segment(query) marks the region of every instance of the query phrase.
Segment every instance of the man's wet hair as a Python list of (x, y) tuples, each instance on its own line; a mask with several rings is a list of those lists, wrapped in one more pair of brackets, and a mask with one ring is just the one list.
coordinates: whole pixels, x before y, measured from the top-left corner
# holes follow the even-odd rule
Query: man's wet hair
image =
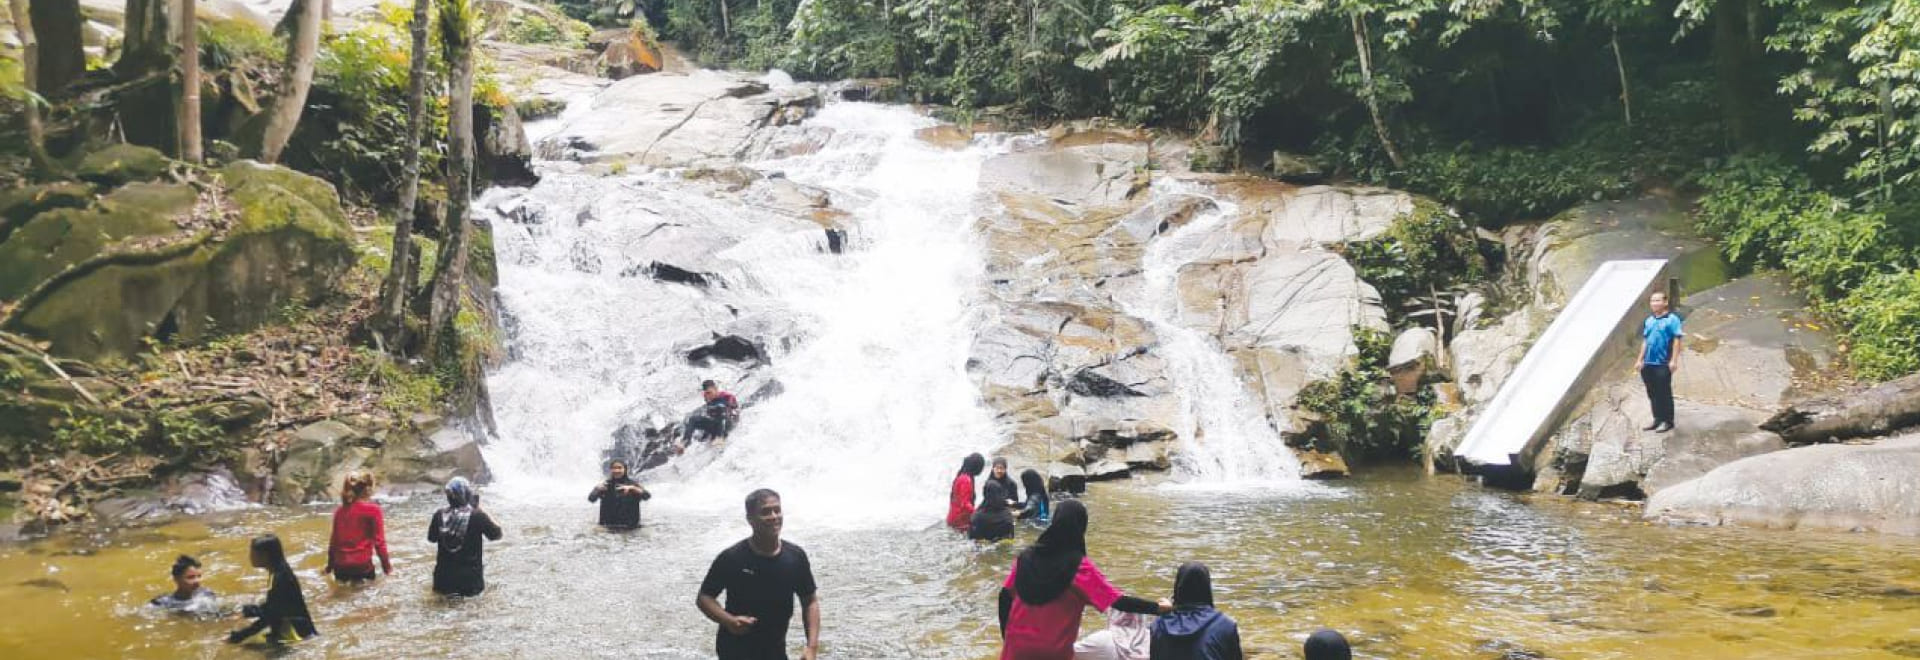
[(171, 568), (171, 576), (175, 578), (180, 578), (188, 569), (201, 568), (201, 563), (193, 557), (186, 555), (179, 555), (176, 559)]
[(701, 384), (701, 388), (703, 389), (713, 388), (717, 387), (717, 383), (713, 380), (703, 380)]
[(761, 488), (750, 493), (745, 500), (745, 510), (747, 515), (754, 515), (765, 501), (769, 499), (779, 499), (780, 495), (774, 490), (765, 488)]

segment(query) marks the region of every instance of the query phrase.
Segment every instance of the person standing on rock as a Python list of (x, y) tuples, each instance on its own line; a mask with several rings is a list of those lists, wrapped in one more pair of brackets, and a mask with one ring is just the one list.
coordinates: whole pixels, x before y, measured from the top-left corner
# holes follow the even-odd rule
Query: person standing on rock
[(479, 496), (465, 477), (455, 477), (445, 487), (448, 506), (434, 513), (429, 527), (427, 540), (438, 547), (433, 577), (433, 591), (446, 595), (468, 597), (480, 595), (485, 589), (483, 551), (483, 539), (500, 540), (504, 532), (490, 516), (479, 508)]
[[(747, 520), (752, 531), (751, 536), (727, 548), (715, 558), (701, 584), (696, 601), (700, 612), (719, 625), (715, 646), (718, 660), (787, 660), (786, 637), (796, 598), (802, 606), (805, 643), (802, 660), (814, 660), (818, 652), (821, 614), (821, 605), (808, 556), (800, 546), (780, 539), (784, 516), (778, 492), (761, 488), (749, 494), (745, 502)], [(727, 594), (724, 607), (718, 599), (722, 593)]]
[(949, 511), (946, 520), (948, 526), (963, 533), (969, 530), (975, 509), (975, 480), (985, 469), (985, 459), (980, 453), (974, 453), (966, 457), (951, 486)]
[(615, 460), (611, 463), (609, 478), (591, 490), (588, 498), (590, 502), (598, 501), (600, 505), (598, 524), (609, 529), (632, 529), (640, 526), (640, 502), (651, 498), (651, 493), (629, 477), (625, 461)]
[(1670, 311), (1666, 293), (1657, 290), (1649, 298), (1651, 314), (1643, 323), (1641, 334), (1643, 345), (1639, 361), (1639, 371), (1649, 397), (1653, 420), (1644, 430), (1662, 433), (1672, 430), (1674, 425), (1674, 405), (1671, 382), (1673, 373), (1678, 370), (1681, 351), (1682, 319)]
[(323, 572), (331, 573), (338, 582), (356, 582), (373, 580), (376, 576), (373, 560), (378, 557), (382, 574), (392, 575), (392, 568), (384, 535), (384, 521), (382, 509), (371, 499), (375, 481), (370, 473), (355, 471), (344, 479), (341, 491), (342, 505), (334, 512), (326, 565)]
[(687, 417), (684, 423), (679, 447), (683, 450), (688, 445), (696, 431), (703, 433), (706, 440), (716, 446), (722, 446), (738, 419), (739, 405), (734, 395), (719, 389), (714, 380), (706, 380), (701, 383), (702, 407)]

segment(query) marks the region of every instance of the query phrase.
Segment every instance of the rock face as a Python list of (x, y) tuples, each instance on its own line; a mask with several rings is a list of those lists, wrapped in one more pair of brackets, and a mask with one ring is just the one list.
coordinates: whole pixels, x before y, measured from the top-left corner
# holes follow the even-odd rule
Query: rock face
[(138, 182), (115, 189), (89, 208), (53, 208), (24, 221), (0, 243), (0, 299), (16, 300), (18, 307), (4, 321), (5, 328), (51, 341), (56, 354), (85, 359), (131, 355), (143, 348), (142, 339), (193, 341), (217, 332), (244, 331), (272, 318), (283, 306), (318, 300), (330, 294), (353, 261), (350, 233), (333, 187), (319, 179), (281, 168), (240, 161), (220, 170), (225, 201), (211, 205), (186, 185)]
[(474, 104), (474, 114), (479, 175), (496, 185), (525, 186), (538, 182), (538, 175), (530, 168), (533, 151), (515, 107), (492, 108), (482, 104)]
[(809, 85), (795, 85), (775, 90), (762, 83), (739, 75), (702, 70), (684, 74), (671, 73), (632, 78), (614, 83), (592, 101), (594, 112), (586, 113), (557, 129), (553, 136), (543, 139), (536, 147), (542, 158), (607, 163), (627, 163), (657, 167), (677, 167), (730, 160), (745, 152), (756, 132), (764, 127), (796, 123), (818, 104), (817, 90)]
[(1908, 434), (1865, 445), (1823, 445), (1804, 447), (1741, 459), (1716, 468), (1704, 476), (1654, 494), (1647, 503), (1645, 515), (1649, 519), (1698, 524), (1734, 524), (1774, 528), (1870, 531), (1920, 536), (1920, 435)]

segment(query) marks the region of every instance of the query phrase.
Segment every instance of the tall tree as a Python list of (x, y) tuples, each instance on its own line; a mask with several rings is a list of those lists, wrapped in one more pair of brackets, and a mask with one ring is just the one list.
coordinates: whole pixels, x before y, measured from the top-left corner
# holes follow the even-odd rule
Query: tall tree
[(196, 0), (179, 0), (178, 22), (181, 54), (178, 60), (180, 79), (178, 94), (178, 109), (176, 113), (178, 150), (180, 159), (192, 163), (202, 162), (200, 79), (197, 32), (198, 26)]
[(412, 43), (408, 92), (408, 131), (403, 158), (403, 181), (399, 194), (398, 211), (395, 224), (389, 272), (383, 285), (379, 325), (384, 327), (389, 348), (398, 354), (404, 344), (404, 316), (415, 273), (412, 234), (418, 193), (423, 136), (428, 112), (425, 93), (428, 75), (429, 24), (431, 0), (415, 0), (410, 28)]
[(431, 290), (427, 337), (429, 355), (437, 357), (443, 354), (461, 302), (463, 284), (466, 278), (472, 175), (474, 156), (473, 113), (473, 41), (476, 22), (471, 0), (443, 0), (440, 6), (440, 29), (445, 59), (449, 69), (449, 119), (448, 134), (449, 158), (447, 191), (449, 206), (444, 235)]
[(311, 85), (320, 36), (322, 3), (318, 0), (295, 0), (289, 11), (290, 16), (297, 16), (289, 41), (285, 66), (280, 87), (268, 115), (262, 135), (259, 160), (269, 163), (276, 162), (290, 139), (304, 109), (306, 98)]
[(45, 149), (44, 129), (41, 122), (39, 105), (42, 101), (37, 92), (37, 70), (39, 47), (34, 28), (28, 16), (28, 0), (9, 0), (10, 15), (23, 50), (21, 64), (24, 87), (25, 120), (28, 133), (30, 157), (35, 168), (45, 172), (52, 167), (52, 162)]
[(86, 65), (82, 39), (82, 17), (78, 0), (36, 0), (28, 5), (33, 34), (41, 41), (37, 67), (38, 92), (44, 96), (58, 97), (67, 86), (85, 72)]

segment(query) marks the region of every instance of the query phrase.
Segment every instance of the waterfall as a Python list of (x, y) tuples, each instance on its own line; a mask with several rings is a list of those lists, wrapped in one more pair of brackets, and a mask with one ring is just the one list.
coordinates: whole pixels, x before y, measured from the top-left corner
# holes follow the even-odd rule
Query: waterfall
[(1232, 358), (1214, 338), (1182, 323), (1178, 279), (1181, 267), (1210, 257), (1218, 238), (1236, 216), (1238, 207), (1231, 201), (1207, 195), (1196, 185), (1157, 178), (1149, 192), (1156, 196), (1196, 195), (1211, 198), (1213, 208), (1150, 241), (1142, 259), (1143, 285), (1119, 301), (1126, 312), (1146, 321), (1161, 339), (1156, 351), (1168, 362), (1168, 376), (1183, 400), (1177, 431), (1182, 443), (1174, 461), (1180, 483), (1222, 486), (1299, 483), (1299, 462), (1263, 414), (1264, 404), (1249, 390)]
[[(962, 455), (999, 445), (996, 429), (965, 370), (984, 266), (976, 233), (978, 165), (996, 148), (989, 144), (944, 151), (918, 141), (913, 132), (936, 123), (905, 108), (834, 102), (795, 129), (832, 135), (817, 151), (802, 156), (745, 163), (763, 174), (827, 191), (853, 245), (834, 255), (819, 224), (763, 208), (752, 190), (731, 194), (660, 171), (594, 174), (574, 163), (547, 163), (544, 179), (532, 189), (490, 193), (481, 206), (493, 210), (509, 358), (489, 379), (501, 436), (486, 452), (503, 488), (521, 497), (576, 497), (597, 476), (600, 456), (619, 427), (650, 419), (655, 425), (694, 409), (700, 379), (759, 389), (777, 393), (752, 403), (724, 450), (699, 446), (648, 477), (659, 499), (732, 509), (750, 488), (774, 487), (797, 509), (832, 512), (829, 522), (870, 526), (881, 521), (924, 526), (944, 510), (945, 488)], [(766, 367), (690, 363), (685, 354), (708, 330), (751, 335), (766, 349)], [(712, 279), (702, 284), (652, 279), (637, 270), (664, 261)]]

